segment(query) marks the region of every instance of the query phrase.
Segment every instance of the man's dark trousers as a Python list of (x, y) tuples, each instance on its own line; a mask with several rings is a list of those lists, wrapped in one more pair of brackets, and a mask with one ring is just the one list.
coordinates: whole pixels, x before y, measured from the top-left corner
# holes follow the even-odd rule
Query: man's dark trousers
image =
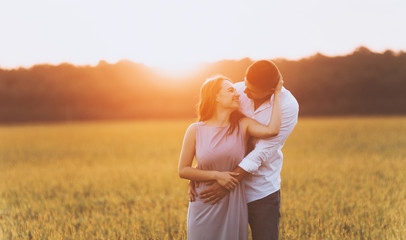
[(279, 190), (261, 199), (248, 203), (248, 211), (249, 223), (251, 228), (252, 236), (253, 240), (277, 240), (279, 235), (280, 206), (280, 202), (281, 198), (280, 194), (280, 190)]

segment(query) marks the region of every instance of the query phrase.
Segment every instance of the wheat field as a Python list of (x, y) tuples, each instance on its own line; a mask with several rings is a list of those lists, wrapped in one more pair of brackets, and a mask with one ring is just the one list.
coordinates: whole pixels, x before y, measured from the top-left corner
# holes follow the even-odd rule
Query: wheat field
[[(0, 126), (0, 239), (186, 239), (186, 218), (188, 202), (187, 181), (179, 178), (177, 174), (177, 164), (184, 132), (191, 121), (170, 121), (96, 122), (41, 125)], [(406, 117), (384, 117), (355, 118), (300, 118), (297, 126), (284, 147), (284, 162), (282, 174), (280, 239), (406, 239)]]

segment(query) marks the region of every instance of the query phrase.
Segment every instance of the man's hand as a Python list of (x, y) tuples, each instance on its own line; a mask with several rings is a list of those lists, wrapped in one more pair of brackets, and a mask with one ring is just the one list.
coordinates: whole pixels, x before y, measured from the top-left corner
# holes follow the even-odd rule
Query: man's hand
[[(211, 204), (215, 204), (219, 201), (230, 192), (218, 183), (214, 181), (210, 183), (211, 187), (208, 188), (200, 193), (200, 198), (205, 199), (204, 201), (205, 203), (209, 202)], [(246, 176), (250, 174), (241, 168), (237, 167), (232, 171), (239, 174), (235, 177), (239, 180), (237, 181), (242, 181), (242, 179)]]
[[(214, 181), (211, 181), (206, 183), (206, 185), (211, 185), (210, 187), (205, 190), (201, 192), (199, 197), (205, 200), (202, 202), (206, 203), (215, 204), (228, 194), (229, 194), (229, 191), (225, 188), (221, 186), (218, 182)], [(241, 168), (240, 167), (236, 167), (233, 171), (234, 172), (239, 174), (235, 177), (238, 181), (242, 181), (242, 179), (246, 176), (250, 174)], [(197, 194), (194, 189), (193, 185), (193, 181), (192, 180), (189, 184), (189, 196), (191, 196), (192, 190), (192, 188), (195, 194), (197, 198)], [(194, 196), (193, 199), (194, 201)]]
[(200, 193), (200, 198), (204, 199), (204, 203), (216, 204), (219, 201), (230, 192), (226, 189), (227, 188), (222, 187), (219, 183), (215, 182), (213, 183), (212, 183), (210, 187)]
[(198, 195), (195, 189), (195, 187), (198, 187), (199, 183), (194, 181), (189, 181), (188, 189), (189, 201), (192, 202), (194, 201), (197, 196), (198, 198)]

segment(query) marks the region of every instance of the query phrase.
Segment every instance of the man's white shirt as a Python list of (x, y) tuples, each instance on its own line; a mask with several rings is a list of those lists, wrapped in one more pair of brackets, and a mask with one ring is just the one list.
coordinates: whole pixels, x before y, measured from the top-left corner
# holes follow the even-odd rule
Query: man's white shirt
[[(255, 145), (255, 149), (248, 154), (239, 164), (240, 167), (251, 174), (244, 179), (246, 192), (247, 201), (250, 202), (263, 198), (279, 190), (281, 181), (280, 173), (282, 169), (283, 155), (281, 150), (287, 138), (294, 128), (297, 122), (299, 107), (297, 102), (293, 95), (288, 90), (283, 87), (281, 91), (281, 125), (280, 132), (277, 136), (265, 139), (253, 139), (251, 144)], [(264, 102), (261, 106), (254, 110), (254, 102), (244, 93), (245, 87), (244, 82), (239, 82), (234, 85), (240, 97), (240, 111), (248, 117), (252, 118), (261, 123), (266, 125), (269, 123), (272, 111), (273, 101), (273, 94), (269, 101)]]

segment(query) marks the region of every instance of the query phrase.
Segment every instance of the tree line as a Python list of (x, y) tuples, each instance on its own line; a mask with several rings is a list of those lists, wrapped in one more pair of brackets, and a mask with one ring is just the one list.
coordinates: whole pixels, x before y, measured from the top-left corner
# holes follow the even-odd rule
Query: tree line
[[(208, 77), (218, 74), (223, 74), (236, 82), (244, 80), (245, 69), (254, 61), (246, 58), (239, 60), (228, 60), (202, 65), (200, 69), (191, 74), (178, 77), (170, 76), (147, 66), (126, 60), (113, 64), (101, 60), (97, 66), (76, 66), (66, 63), (58, 65), (36, 65), (30, 68), (8, 69), (0, 69), (0, 122), (4, 123), (27, 122), (140, 119), (147, 118), (190, 118), (195, 116), (200, 86)], [(290, 90), (299, 102), (301, 116), (382, 115), (406, 115), (406, 53), (388, 50), (382, 53), (375, 53), (364, 47), (360, 47), (349, 55), (330, 57), (319, 54), (298, 60), (273, 59), (284, 77), (286, 88)]]

